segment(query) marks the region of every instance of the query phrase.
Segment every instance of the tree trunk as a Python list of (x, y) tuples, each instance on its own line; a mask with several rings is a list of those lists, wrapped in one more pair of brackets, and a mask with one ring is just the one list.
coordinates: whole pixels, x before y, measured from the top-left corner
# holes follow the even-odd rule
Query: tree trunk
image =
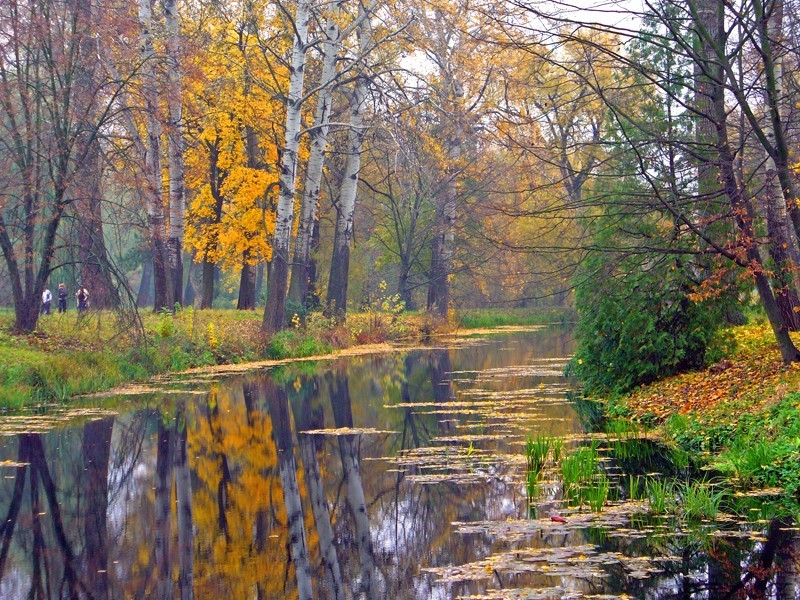
[[(75, 77), (75, 97), (83, 117), (78, 125), (80, 132), (77, 140), (79, 154), (85, 158), (76, 174), (75, 195), (78, 220), (78, 245), (80, 267), (79, 284), (91, 291), (92, 304), (96, 308), (116, 307), (119, 303), (119, 298), (114, 288), (108, 268), (108, 259), (103, 232), (101, 180), (103, 170), (100, 143), (89, 121), (98, 113), (95, 90), (97, 86), (95, 73), (98, 39), (87, 29), (80, 42), (81, 63)], [(95, 19), (90, 0), (80, 0), (75, 4), (78, 22), (89, 28)]]
[(107, 522), (108, 502), (108, 469), (114, 416), (88, 422), (84, 427), (82, 449), (84, 468), (83, 474), (85, 495), (84, 520), (85, 557), (84, 566), (84, 577), (90, 597), (97, 600), (104, 600), (110, 597), (108, 570)]
[(211, 309), (213, 306), (214, 290), (215, 268), (215, 264), (206, 259), (204, 259), (202, 263), (202, 286), (200, 308), (203, 309)]
[(303, 434), (307, 430), (324, 428), (324, 414), (321, 409), (315, 411), (310, 402), (311, 391), (301, 388), (297, 397), (291, 399), (291, 405), (295, 421), (298, 442), (304, 473), (304, 479), (307, 486), (319, 542), (321, 562), (330, 597), (336, 600), (344, 600), (344, 588), (335, 543), (335, 539), (330, 517), (330, 510), (326, 498), (324, 486), (317, 459), (316, 440), (318, 436)]
[(173, 290), (174, 302), (183, 305), (183, 261), (182, 253), (184, 233), (184, 201), (185, 188), (184, 147), (182, 113), (182, 77), (180, 63), (180, 52), (181, 44), (176, 0), (164, 0), (164, 7), (166, 31), (167, 101), (169, 115), (168, 130), (169, 184), (169, 231), (168, 248), (171, 277), (174, 286)]
[(175, 416), (176, 430), (175, 436), (174, 465), (177, 508), (179, 565), (178, 583), (181, 600), (193, 600), (194, 552), (192, 493), (191, 474), (188, 461), (187, 446), (188, 427), (186, 421), (186, 402), (182, 400), (177, 403)]
[(139, 289), (137, 295), (137, 306), (141, 308), (150, 305), (153, 299), (153, 283), (152, 279), (153, 271), (153, 264), (152, 257), (148, 254), (143, 257), (142, 270), (142, 274)]
[(249, 257), (249, 252), (245, 251), (243, 261), (237, 305), (237, 310), (251, 310), (255, 308), (256, 296), (256, 265), (250, 264)]
[(149, 0), (138, 0), (138, 13), (142, 29), (140, 37), (141, 47), (143, 88), (142, 92), (145, 102), (147, 143), (144, 149), (144, 167), (146, 183), (144, 191), (153, 261), (154, 283), (154, 311), (173, 307), (173, 291), (167, 257), (165, 220), (162, 197), (162, 173), (160, 147), (161, 126), (159, 118), (157, 82), (154, 65), (156, 59), (152, 31), (152, 8)]
[(173, 593), (172, 565), (170, 547), (171, 533), (171, 508), (173, 457), (173, 429), (165, 427), (163, 415), (159, 412), (157, 416), (158, 424), (155, 494), (155, 525), (153, 533), (153, 541), (156, 577), (156, 598), (173, 598)]
[(297, 305), (305, 305), (308, 291), (311, 249), (319, 201), (325, 154), (328, 141), (329, 125), (337, 58), (341, 42), (338, 22), (341, 0), (336, 3), (332, 14), (326, 22), (323, 46), (322, 69), (314, 121), (310, 136), (310, 154), (308, 160), (301, 212), (296, 239), (289, 292), (289, 299)]
[(193, 256), (188, 262), (186, 277), (186, 284), (183, 296), (185, 306), (193, 306), (196, 297), (195, 285), (193, 279), (193, 274), (195, 262)]
[[(715, 142), (723, 190), (729, 201), (740, 235), (740, 242), (745, 248), (747, 260), (745, 264), (753, 276), (759, 296), (775, 336), (784, 362), (788, 363), (800, 361), (800, 352), (795, 346), (790, 337), (761, 261), (757, 245), (757, 240), (753, 226), (754, 218), (754, 210), (751, 202), (745, 198), (744, 193), (737, 179), (734, 167), (734, 156), (728, 139), (727, 124), (727, 114), (723, 82), (719, 79), (713, 87), (712, 107), (716, 138)], [(715, 39), (721, 40), (724, 26), (723, 13), (720, 11), (711, 31), (716, 32)], [(712, 67), (707, 65), (707, 70), (713, 72)]]
[[(346, 316), (347, 308), (347, 293), (349, 274), (350, 245), (353, 237), (354, 216), (361, 161), (361, 156), (365, 134), (363, 125), (368, 89), (366, 69), (362, 67), (357, 77), (350, 100), (350, 112), (347, 154), (337, 206), (337, 219), (331, 263), (327, 299), (327, 311), (336, 318), (343, 320)], [(358, 29), (359, 35), (360, 56), (363, 60), (371, 45), (371, 30), (370, 15), (365, 12), (364, 5), (359, 5), (360, 24)]]
[(265, 333), (272, 334), (285, 328), (285, 306), (288, 283), (290, 247), (294, 210), (294, 201), (302, 111), (302, 101), (310, 10), (310, 0), (298, 0), (294, 23), (295, 34), (290, 71), (289, 89), (287, 99), (285, 139), (281, 154), (280, 192), (277, 210), (266, 304), (262, 327)]
[(428, 293), (427, 308), (435, 317), (446, 318), (449, 310), (450, 294), (450, 275), (452, 271), (452, 263), (455, 219), (456, 213), (457, 193), (455, 175), (450, 175), (448, 181), (437, 202), (431, 252), (431, 273)]

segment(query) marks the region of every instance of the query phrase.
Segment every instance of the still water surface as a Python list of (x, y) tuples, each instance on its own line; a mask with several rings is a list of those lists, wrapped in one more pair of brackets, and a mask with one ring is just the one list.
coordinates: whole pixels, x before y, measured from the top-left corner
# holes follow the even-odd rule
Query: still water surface
[(624, 477), (671, 469), (655, 445), (646, 453), (609, 453), (603, 464), (612, 479), (614, 499), (601, 514), (563, 506), (558, 482), (542, 483), (531, 511), (526, 493), (524, 443), (531, 434), (563, 439), (565, 451), (589, 442), (590, 407), (570, 399), (573, 383), (561, 375), (573, 345), (569, 332), (556, 327), (467, 341), (456, 346), (288, 366), (226, 377), (187, 375), (165, 384), (159, 392), (110, 401), (71, 418), (6, 418), (0, 447), (0, 598), (389, 598), (412, 599), (491, 598), (742, 597), (750, 566), (773, 568), (763, 585), (764, 596), (795, 597), (797, 573), (762, 562), (766, 551), (778, 556), (797, 547), (796, 536), (785, 521), (743, 523), (733, 519), (691, 527), (673, 520), (648, 518), (645, 504), (626, 499)]

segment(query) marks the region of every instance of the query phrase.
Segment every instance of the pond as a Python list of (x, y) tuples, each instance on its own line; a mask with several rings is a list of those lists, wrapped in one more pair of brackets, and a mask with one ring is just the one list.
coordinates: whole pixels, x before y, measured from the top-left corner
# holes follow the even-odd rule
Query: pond
[[(645, 429), (604, 427), (592, 405), (574, 396), (575, 384), (563, 375), (573, 345), (570, 332), (558, 326), (472, 338), (428, 348), (313, 363), (305, 362), (229, 375), (193, 373), (173, 378), (151, 391), (68, 410), (2, 417), (0, 457), (0, 598), (438, 598), (679, 598), (797, 597), (799, 578), (794, 557), (800, 553), (797, 531), (790, 519), (776, 517), (770, 496), (733, 498), (710, 518), (690, 518), (688, 511), (667, 516), (657, 514), (647, 497), (650, 482), (708, 477), (693, 471), (691, 457), (681, 457), (656, 443)], [(576, 484), (567, 483), (568, 465), (589, 455), (590, 475)], [(734, 517), (724, 509), (734, 504), (748, 518)], [(536, 445), (547, 449), (532, 468)]]

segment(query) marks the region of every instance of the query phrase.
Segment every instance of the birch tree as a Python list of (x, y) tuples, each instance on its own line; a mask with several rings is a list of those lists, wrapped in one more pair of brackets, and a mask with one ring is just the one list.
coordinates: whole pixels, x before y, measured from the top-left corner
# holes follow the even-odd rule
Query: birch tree
[[(328, 311), (343, 318), (346, 314), (347, 300), (347, 288), (350, 264), (350, 246), (353, 235), (354, 216), (364, 138), (364, 118), (368, 93), (368, 77), (366, 67), (362, 64), (357, 75), (352, 93), (349, 98), (349, 125), (347, 153), (338, 200), (336, 206), (336, 225), (326, 303)], [(358, 30), (359, 44), (359, 59), (365, 62), (368, 51), (372, 44), (371, 25), (367, 9), (362, 4), (359, 8), (360, 22)]]
[(311, 13), (311, 0), (297, 0), (293, 22), (294, 32), (286, 110), (284, 141), (281, 151), (280, 188), (272, 247), (272, 259), (270, 263), (266, 306), (262, 323), (262, 330), (269, 334), (279, 331), (285, 326), (285, 306), (289, 272), (289, 256), (294, 213), (294, 202), (299, 148), (306, 55), (308, 48), (308, 30)]
[(169, 200), (169, 229), (167, 249), (171, 280), (173, 287), (172, 294), (174, 303), (183, 304), (183, 262), (182, 258), (184, 231), (185, 181), (183, 124), (182, 119), (182, 80), (180, 54), (181, 46), (177, 0), (164, 0), (164, 7), (166, 38), (166, 71), (168, 118), (167, 134), (168, 140)]
[(288, 298), (297, 305), (305, 304), (308, 291), (311, 248), (319, 201), (325, 154), (327, 148), (337, 59), (341, 50), (342, 31), (339, 22), (343, 0), (335, 2), (332, 12), (326, 21), (322, 43), (322, 63), (314, 121), (310, 131), (310, 152), (307, 165), (300, 217), (296, 239)]
[(151, 0), (138, 0), (138, 15), (141, 28), (140, 36), (141, 54), (141, 93), (145, 103), (145, 133), (146, 141), (142, 140), (132, 119), (128, 118), (128, 133), (132, 138), (141, 160), (145, 180), (144, 199), (148, 222), (148, 230), (153, 260), (154, 294), (154, 310), (158, 311), (162, 308), (172, 308), (174, 298), (167, 253), (166, 233), (166, 220), (163, 207), (162, 165), (161, 156), (161, 138), (163, 131), (160, 118), (158, 78), (155, 69), (156, 56), (153, 35), (153, 20)]

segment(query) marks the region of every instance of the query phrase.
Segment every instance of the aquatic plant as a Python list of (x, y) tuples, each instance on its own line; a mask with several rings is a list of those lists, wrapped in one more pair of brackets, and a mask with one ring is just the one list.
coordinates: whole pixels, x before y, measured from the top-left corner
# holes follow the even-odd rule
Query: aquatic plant
[(528, 473), (535, 473), (537, 477), (541, 472), (546, 464), (550, 446), (550, 438), (544, 437), (539, 437), (533, 438), (529, 437), (526, 441), (525, 448), (526, 464)]
[(627, 487), (628, 500), (635, 500), (639, 499), (639, 492), (641, 483), (641, 479), (638, 475), (628, 474)]
[(601, 512), (604, 505), (607, 501), (610, 489), (610, 482), (608, 478), (604, 473), (600, 473), (589, 486), (582, 488), (580, 495), (582, 501), (586, 501), (593, 512)]
[(564, 444), (563, 438), (554, 438), (551, 443), (552, 452), (552, 456), (554, 463), (558, 464), (560, 462)]
[(649, 478), (646, 482), (645, 487), (651, 513), (659, 515), (667, 513), (668, 505), (672, 502), (674, 493), (673, 484), (669, 481), (656, 478)]
[(580, 500), (580, 489), (582, 484), (592, 480), (597, 472), (598, 466), (598, 455), (597, 444), (594, 440), (589, 446), (580, 446), (562, 460), (560, 466), (564, 492), (564, 497), (573, 500)]
[(711, 484), (705, 481), (695, 481), (686, 483), (678, 487), (678, 497), (680, 498), (679, 511), (687, 520), (713, 519), (717, 516), (722, 502), (728, 493), (725, 489), (720, 489), (714, 490)]

